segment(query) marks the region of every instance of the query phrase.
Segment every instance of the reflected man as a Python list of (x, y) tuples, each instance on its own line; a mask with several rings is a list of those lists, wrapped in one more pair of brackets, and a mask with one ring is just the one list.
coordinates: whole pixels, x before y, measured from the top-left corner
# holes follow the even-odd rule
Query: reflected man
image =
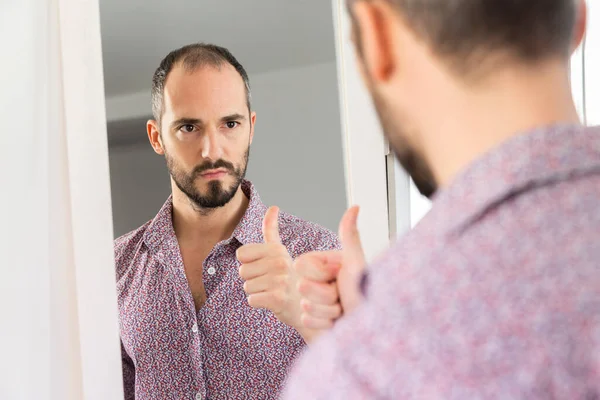
[(255, 187), (245, 177), (256, 117), (251, 108), (249, 79), (245, 70), (227, 49), (213, 45), (193, 44), (174, 51), (166, 56), (154, 74), (152, 85), (152, 103), (154, 119), (147, 123), (148, 138), (155, 152), (165, 157), (171, 181), (172, 194), (153, 220), (115, 241), (119, 312), (126, 398), (139, 400), (276, 398), (289, 366), (315, 332), (300, 324), (300, 299), (291, 260), (304, 252), (340, 248), (333, 232), (263, 204)]

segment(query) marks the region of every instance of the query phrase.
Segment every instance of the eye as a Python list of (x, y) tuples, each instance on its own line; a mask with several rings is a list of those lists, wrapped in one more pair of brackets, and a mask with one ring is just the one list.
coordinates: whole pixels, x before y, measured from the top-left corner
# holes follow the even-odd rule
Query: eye
[(191, 133), (195, 131), (195, 126), (190, 124), (185, 124), (187, 125), (183, 125), (178, 129), (182, 132), (187, 133)]
[(226, 124), (227, 128), (232, 129), (233, 129), (239, 125), (240, 124), (236, 121), (230, 121), (226, 122)]

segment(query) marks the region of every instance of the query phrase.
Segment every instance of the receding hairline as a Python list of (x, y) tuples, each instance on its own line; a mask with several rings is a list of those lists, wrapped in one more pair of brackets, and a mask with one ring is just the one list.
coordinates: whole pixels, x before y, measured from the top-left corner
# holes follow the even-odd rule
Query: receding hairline
[(170, 78), (174, 72), (178, 69), (183, 69), (183, 73), (186, 75), (192, 75), (196, 73), (200, 72), (204, 70), (212, 70), (220, 72), (227, 68), (231, 69), (240, 80), (245, 89), (244, 79), (243, 78), (234, 67), (225, 60), (219, 63), (186, 63), (185, 60), (179, 60), (173, 64), (172, 68), (167, 75), (164, 81), (163, 88), (163, 97), (164, 95), (164, 91)]
[(219, 64), (213, 64), (187, 65), (181, 60), (174, 63), (172, 69), (166, 77), (162, 89), (162, 101), (163, 113), (164, 111), (164, 103), (167, 86), (172, 77), (173, 73), (179, 69), (183, 69), (183, 74), (189, 76), (203, 71), (210, 70), (221, 72), (225, 69), (229, 69), (233, 74), (239, 78), (239, 82), (242, 86), (244, 91), (244, 96), (246, 93), (246, 87), (242, 76), (236, 71), (235, 67), (232, 66), (226, 61)]
[(175, 68), (182, 67), (187, 72), (193, 73), (203, 68), (210, 67), (221, 71), (222, 65), (230, 65), (241, 79), (245, 89), (246, 102), (249, 114), (251, 111), (251, 94), (248, 74), (244, 68), (228, 49), (216, 45), (201, 43), (195, 43), (178, 49), (171, 52), (162, 60), (153, 77), (153, 83), (151, 92), (153, 113), (155, 119), (160, 123), (164, 110), (164, 94), (166, 85), (169, 77)]
[[(161, 101), (162, 102), (160, 119), (155, 120), (161, 129), (163, 120), (162, 122), (165, 111), (165, 102), (167, 90), (167, 86), (173, 72), (175, 72), (178, 68), (182, 68), (185, 75), (191, 75), (202, 71), (211, 69), (215, 71), (221, 71), (225, 68), (231, 67), (232, 71), (240, 78), (240, 82), (244, 89), (244, 96), (246, 92), (245, 84), (243, 78), (232, 65), (225, 61), (219, 64), (207, 64), (191, 66), (187, 66), (180, 60), (174, 63), (171, 70), (164, 81), (164, 84), (162, 88)], [(243, 118), (250, 119), (252, 111), (247, 103), (246, 103), (248, 115)], [(195, 119), (186, 116), (178, 119)], [(229, 119), (230, 115), (225, 116), (221, 119)]]
[(184, 55), (173, 64), (173, 68), (183, 65), (187, 69), (193, 71), (199, 68), (208, 67), (220, 68), (225, 64), (230, 66), (235, 69), (228, 61), (219, 55), (217, 55), (207, 49), (201, 48), (194, 48)]

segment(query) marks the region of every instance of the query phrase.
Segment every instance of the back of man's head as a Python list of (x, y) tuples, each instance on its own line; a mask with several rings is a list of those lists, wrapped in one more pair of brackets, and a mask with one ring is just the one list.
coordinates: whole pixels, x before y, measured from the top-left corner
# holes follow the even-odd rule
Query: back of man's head
[(398, 159), (414, 180), (422, 194), (431, 196), (438, 186), (448, 183), (455, 174), (476, 158), (519, 132), (558, 122), (570, 122), (578, 120), (572, 100), (568, 75), (569, 56), (585, 33), (585, 0), (347, 0), (353, 21), (353, 35), (362, 71), (372, 96), (386, 135)]
[(433, 52), (447, 63), (453, 71), (463, 74), (478, 70), (473, 65), (480, 65), (490, 54), (500, 54), (516, 58), (525, 62), (533, 62), (552, 57), (568, 57), (573, 46), (578, 0), (349, 0), (349, 5), (362, 1), (386, 1), (390, 3), (408, 27), (412, 29), (417, 36), (430, 46)]

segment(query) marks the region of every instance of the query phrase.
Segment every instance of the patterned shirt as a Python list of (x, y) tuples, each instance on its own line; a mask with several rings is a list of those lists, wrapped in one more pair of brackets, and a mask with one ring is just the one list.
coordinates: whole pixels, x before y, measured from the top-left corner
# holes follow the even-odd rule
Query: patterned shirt
[[(247, 399), (273, 399), (277, 397), (289, 367), (306, 344), (297, 331), (279, 321), (272, 312), (262, 309), (253, 309), (248, 305), (242, 281), (238, 274), (240, 265), (234, 253), (243, 244), (263, 242), (262, 223), (266, 208), (250, 182), (244, 181), (241, 188), (249, 198), (249, 207), (230, 239), (217, 243), (204, 262), (203, 278), (207, 297), (205, 305), (197, 312), (184, 270), (182, 258), (172, 224), (172, 199), (168, 200), (154, 219), (140, 228), (116, 240), (115, 251), (125, 394), (126, 399), (148, 400)], [(279, 226), (281, 239), (293, 258), (308, 251), (339, 248), (338, 240), (333, 233), (321, 227), (285, 213), (280, 213)]]
[(517, 136), (475, 162), (434, 198), (431, 211), (421, 222), (369, 268), (362, 285), (365, 301), (311, 347), (292, 373), (283, 398), (304, 400), (400, 399), (600, 399), (600, 129), (560, 125)]

